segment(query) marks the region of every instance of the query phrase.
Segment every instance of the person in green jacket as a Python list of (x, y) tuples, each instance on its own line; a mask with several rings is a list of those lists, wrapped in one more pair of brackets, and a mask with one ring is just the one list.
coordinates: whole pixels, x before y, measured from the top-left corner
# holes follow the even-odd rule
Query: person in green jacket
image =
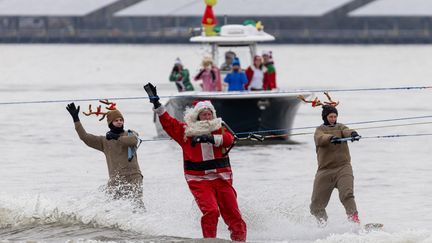
[(179, 92), (188, 91), (192, 91), (194, 90), (193, 86), (190, 81), (189, 73), (188, 69), (184, 68), (182, 63), (180, 59), (178, 57), (175, 61), (175, 63), (171, 73), (169, 79), (171, 82), (175, 82), (177, 88)]

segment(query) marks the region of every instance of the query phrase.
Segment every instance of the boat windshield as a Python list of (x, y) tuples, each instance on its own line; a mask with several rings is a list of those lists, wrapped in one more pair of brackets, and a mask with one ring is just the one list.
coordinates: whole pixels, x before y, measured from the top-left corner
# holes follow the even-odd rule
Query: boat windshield
[(231, 62), (232, 56), (235, 55), (235, 57), (239, 58), (241, 66), (242, 69), (246, 69), (247, 67), (251, 65), (251, 62), (253, 58), (250, 46), (219, 46), (218, 49), (218, 55), (214, 57), (217, 64), (221, 69), (221, 72), (224, 73), (229, 72), (229, 71), (226, 64)]

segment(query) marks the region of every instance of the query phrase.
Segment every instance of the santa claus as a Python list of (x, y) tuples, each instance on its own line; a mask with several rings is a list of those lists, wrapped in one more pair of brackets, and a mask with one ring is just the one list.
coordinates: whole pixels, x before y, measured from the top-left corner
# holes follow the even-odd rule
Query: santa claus
[(201, 223), (203, 238), (216, 238), (218, 218), (220, 214), (231, 232), (231, 239), (235, 241), (246, 241), (246, 225), (242, 217), (237, 203), (236, 192), (232, 185), (233, 177), (229, 157), (227, 152), (234, 142), (234, 135), (224, 126), (221, 118), (217, 118), (215, 109), (210, 101), (199, 101), (195, 103), (193, 108), (188, 108), (185, 113), (184, 122), (181, 122), (169, 115), (159, 101), (159, 97), (157, 96), (156, 87), (149, 83), (144, 87), (149, 96), (151, 102), (154, 106), (154, 111), (158, 114), (161, 125), (168, 135), (180, 145), (183, 151), (183, 158), (185, 178), (198, 206), (202, 213)]

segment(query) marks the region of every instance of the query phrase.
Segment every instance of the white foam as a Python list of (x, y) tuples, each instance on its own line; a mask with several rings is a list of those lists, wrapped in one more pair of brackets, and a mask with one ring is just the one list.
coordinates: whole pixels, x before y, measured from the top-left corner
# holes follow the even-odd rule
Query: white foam
[(360, 234), (347, 233), (343, 234), (334, 234), (324, 239), (320, 240), (316, 240), (315, 243), (325, 243), (348, 242), (376, 243), (409, 243), (413, 242), (420, 243), (428, 243), (432, 242), (432, 232), (424, 230), (405, 230), (400, 232), (391, 233), (380, 231), (376, 231), (368, 233)]

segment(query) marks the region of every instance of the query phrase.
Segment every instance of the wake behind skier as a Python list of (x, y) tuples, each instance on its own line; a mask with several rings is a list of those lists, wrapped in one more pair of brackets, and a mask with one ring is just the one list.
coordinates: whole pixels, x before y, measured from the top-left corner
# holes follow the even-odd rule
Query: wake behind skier
[(105, 136), (97, 136), (86, 132), (80, 121), (79, 116), (80, 106), (76, 107), (74, 103), (69, 103), (66, 108), (72, 117), (74, 122), (76, 132), (81, 140), (88, 146), (104, 153), (108, 168), (109, 176), (109, 180), (107, 184), (107, 194), (114, 199), (118, 199), (122, 198), (132, 200), (136, 208), (143, 210), (145, 209), (142, 199), (143, 195), (142, 183), (143, 177), (140, 170), (136, 154), (130, 151), (136, 151), (138, 143), (138, 134), (132, 130), (124, 131), (124, 119), (120, 111), (114, 108), (106, 113), (99, 112), (100, 106), (97, 113), (91, 111), (86, 115), (95, 114), (97, 115), (102, 114), (107, 117), (107, 122), (110, 129)]
[(337, 123), (338, 113), (337, 109), (331, 105), (323, 105), (322, 118), (324, 123), (316, 129), (314, 136), (318, 163), (318, 168), (315, 177), (310, 207), (311, 214), (316, 217), (320, 224), (325, 224), (328, 217), (325, 209), (330, 199), (333, 189), (337, 188), (339, 192), (339, 198), (345, 209), (349, 221), (360, 224), (358, 213), (354, 196), (354, 180), (350, 154), (347, 142), (341, 142), (337, 139), (351, 137), (353, 141), (359, 141), (359, 136), (357, 132), (340, 123)]
[(168, 135), (176, 141), (181, 146), (183, 153), (184, 172), (186, 180), (190, 190), (194, 197), (197, 204), (203, 215), (201, 221), (202, 232), (204, 238), (215, 238), (217, 234), (217, 227), (219, 215), (221, 215), (227, 225), (231, 235), (231, 239), (237, 241), (246, 241), (246, 225), (242, 218), (237, 202), (237, 197), (236, 192), (232, 185), (233, 176), (227, 151), (234, 142), (233, 134), (223, 126), (221, 118), (217, 118), (215, 109), (210, 101), (200, 101), (196, 103), (194, 107), (186, 110), (184, 118), (184, 123), (177, 120), (169, 115), (159, 101), (155, 87), (149, 83), (144, 87), (154, 107), (154, 111), (158, 114), (161, 125)]

